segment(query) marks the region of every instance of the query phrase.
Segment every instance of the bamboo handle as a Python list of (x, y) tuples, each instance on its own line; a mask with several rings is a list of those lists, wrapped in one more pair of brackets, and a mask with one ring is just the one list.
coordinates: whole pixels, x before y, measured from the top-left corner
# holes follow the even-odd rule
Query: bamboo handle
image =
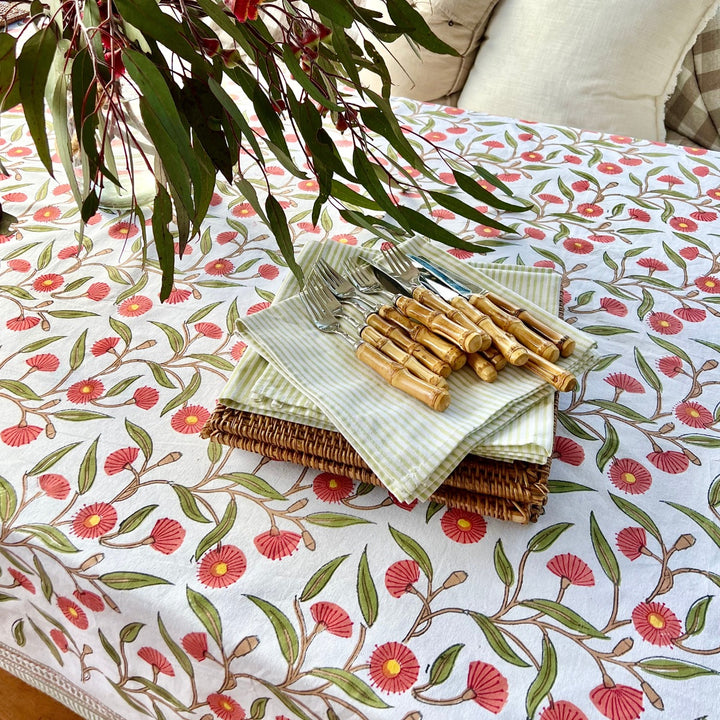
[(527, 362), (523, 367), (544, 380), (561, 392), (566, 392), (575, 389), (577, 381), (574, 375), (553, 363), (534, 353), (530, 353), (530, 357)]
[(558, 347), (561, 357), (569, 357), (575, 350), (575, 341), (571, 338), (558, 332), (536, 317), (524, 308), (519, 307), (489, 291), (488, 296), (494, 304), (513, 315), (517, 317), (533, 329), (547, 338)]
[(361, 343), (355, 352), (358, 359), (377, 373), (394, 387), (419, 400), (434, 410), (441, 412), (447, 408), (450, 402), (450, 396), (447, 388), (441, 388), (427, 383), (408, 372), (402, 365), (389, 359), (375, 348), (365, 343)]
[(529, 351), (512, 336), (494, 324), (492, 320), (474, 305), (463, 297), (458, 296), (452, 299), (451, 304), (464, 312), (474, 322), (487, 332), (492, 339), (494, 344), (510, 364), (519, 366), (527, 362)]
[(482, 355), (478, 353), (468, 354), (467, 364), (471, 367), (479, 378), (486, 382), (492, 382), (497, 379), (497, 371), (492, 362), (487, 359)]
[(453, 370), (459, 370), (466, 362), (466, 355), (458, 348), (429, 330), (424, 326), (411, 320), (393, 307), (385, 305), (379, 308), (378, 312), (381, 317), (395, 323), (408, 333), (412, 339), (424, 346), (442, 360), (450, 365)]
[(443, 314), (452, 321), (468, 330), (477, 332), (480, 336), (482, 341), (478, 351), (485, 350), (491, 345), (492, 341), (489, 335), (481, 328), (474, 323), (461, 311), (455, 308), (441, 297), (427, 288), (421, 287), (414, 287), (413, 294), (414, 299), (426, 306)]
[(553, 362), (559, 358), (560, 354), (559, 348), (550, 341), (534, 332), (515, 316), (496, 306), (487, 295), (475, 294), (469, 298), (472, 304), (490, 317), (497, 326), (511, 334), (530, 350)]
[(365, 326), (361, 331), (360, 335), (366, 342), (382, 352), (390, 358), (398, 362), (410, 372), (416, 376), (432, 385), (443, 387), (447, 387), (447, 382), (444, 377), (431, 371), (423, 365), (414, 357), (388, 338), (370, 326)]
[(434, 373), (443, 377), (448, 377), (452, 371), (450, 365), (435, 355), (422, 345), (414, 340), (398, 326), (387, 321), (374, 312), (366, 317), (366, 322), (380, 333), (394, 341), (397, 345), (417, 359), (426, 367)]
[(481, 353), (493, 366), (498, 373), (507, 365), (507, 361), (500, 351), (496, 347), (492, 346)]
[(398, 296), (395, 301), (396, 307), (409, 317), (421, 323), (437, 334), (451, 342), (466, 352), (477, 352), (482, 344), (482, 337), (474, 330), (469, 330), (455, 323), (442, 313), (427, 307), (413, 299), (403, 296)]

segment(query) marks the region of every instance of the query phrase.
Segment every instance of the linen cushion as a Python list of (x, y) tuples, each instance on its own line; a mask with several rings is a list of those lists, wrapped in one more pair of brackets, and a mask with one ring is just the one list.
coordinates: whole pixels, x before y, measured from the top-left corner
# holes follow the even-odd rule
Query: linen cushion
[[(435, 34), (459, 53), (458, 57), (433, 53), (421, 47), (414, 47), (403, 37), (385, 46), (375, 43), (387, 66), (393, 83), (391, 94), (423, 101), (434, 101), (460, 91), (465, 83), (491, 12), (498, 0), (414, 0), (413, 4)], [(386, 12), (385, 3), (380, 0), (372, 0), (365, 3), (366, 7)], [(371, 88), (376, 90), (380, 87), (377, 77), (367, 77)]]
[(720, 11), (718, 11), (699, 35), (691, 51), (686, 55), (681, 68), (675, 90), (666, 107), (666, 123), (669, 141), (673, 130), (688, 143), (720, 151)]
[(665, 102), (672, 92), (683, 60), (718, 6), (715, 0), (560, 0), (502, 0), (495, 10), (486, 31), (486, 35), (458, 101), (459, 106), (495, 114), (620, 134), (660, 141), (665, 139), (664, 114)]

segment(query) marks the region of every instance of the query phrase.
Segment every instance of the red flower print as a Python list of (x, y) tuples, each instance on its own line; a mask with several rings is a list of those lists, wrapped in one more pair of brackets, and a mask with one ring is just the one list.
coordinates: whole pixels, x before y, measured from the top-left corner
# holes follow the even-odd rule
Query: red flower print
[(210, 205), (214, 207), (222, 203), (222, 199), (221, 195), (217, 193), (213, 193), (210, 203)]
[(175, 675), (174, 670), (166, 657), (156, 649), (146, 646), (139, 649), (137, 655), (144, 661), (151, 665), (154, 674), (163, 674), (172, 677)]
[(206, 633), (200, 632), (194, 632), (185, 635), (181, 641), (182, 646), (189, 655), (199, 662), (205, 661), (208, 651), (208, 641)]
[(444, 133), (436, 131), (426, 133), (423, 137), (430, 142), (435, 142), (437, 143), (442, 142), (448, 138)]
[(619, 163), (626, 166), (637, 166), (643, 163), (641, 158), (634, 157), (630, 156), (626, 156), (619, 159)]
[(70, 492), (70, 486), (69, 482), (63, 475), (50, 473), (41, 475), (38, 479), (39, 486), (45, 494), (54, 499), (62, 500), (66, 499)]
[(25, 361), (30, 367), (37, 371), (44, 372), (53, 372), (57, 370), (59, 366), (59, 358), (52, 354), (45, 353), (32, 356)]
[(632, 620), (636, 629), (643, 639), (654, 645), (663, 646), (673, 645), (673, 640), (677, 639), (682, 633), (681, 623), (674, 613), (663, 603), (655, 602), (642, 602), (632, 611)]
[(647, 491), (650, 487), (652, 483), (652, 477), (649, 471), (639, 463), (629, 458), (624, 458), (620, 459), (614, 458), (609, 469), (609, 476), (613, 485), (619, 489), (630, 494), (641, 494)]
[(616, 544), (621, 553), (630, 560), (634, 561), (642, 555), (648, 553), (646, 548), (647, 540), (645, 529), (635, 526), (624, 528), (617, 533), (616, 538)]
[(691, 170), (696, 176), (701, 177), (705, 177), (709, 174), (710, 170), (707, 166), (700, 166), (695, 167)]
[(37, 222), (52, 222), (56, 220), (60, 217), (61, 213), (60, 209), (55, 206), (46, 206), (37, 210), (33, 215), (33, 219)]
[(398, 598), (410, 590), (411, 587), (419, 580), (420, 572), (418, 563), (414, 560), (407, 559), (399, 561), (392, 564), (387, 570), (385, 574), (385, 586), (392, 597)]
[(149, 298), (140, 295), (136, 295), (123, 301), (120, 305), (118, 309), (119, 314), (126, 317), (137, 317), (142, 315), (151, 309), (153, 303)]
[(615, 237), (611, 235), (603, 234), (593, 234), (588, 236), (588, 239), (594, 242), (605, 243), (603, 244), (611, 243), (615, 241)]
[(497, 176), (498, 179), (504, 182), (514, 182), (520, 179), (521, 175), (518, 173), (498, 173)]
[(469, 664), (467, 683), (468, 687), (474, 694), (472, 700), (491, 713), (498, 714), (506, 704), (508, 697), (508, 684), (506, 679), (493, 665), (480, 661), (475, 661)]
[(576, 254), (587, 254), (593, 251), (593, 247), (592, 243), (584, 239), (567, 237), (563, 242), (563, 245), (567, 250)]
[(199, 580), (205, 585), (212, 588), (223, 588), (235, 583), (245, 572), (247, 565), (246, 558), (242, 550), (232, 545), (224, 545), (219, 548), (208, 551), (201, 559), (198, 570)]
[(397, 642), (387, 642), (375, 648), (370, 658), (369, 665), (369, 672), (372, 684), (384, 692), (399, 693), (407, 691), (417, 680), (419, 672), (419, 666), (416, 656), (407, 646)]
[(583, 192), (588, 190), (591, 184), (586, 180), (580, 180), (572, 183), (571, 188), (577, 192)]
[(183, 434), (188, 434), (199, 433), (203, 426), (210, 416), (209, 411), (203, 407), (198, 405), (192, 405), (184, 408), (175, 413), (171, 419), (171, 427), (176, 431)]
[(117, 513), (113, 506), (104, 502), (99, 502), (84, 507), (76, 514), (72, 521), (72, 529), (75, 534), (83, 538), (97, 538), (109, 532), (115, 525), (117, 521)]
[(225, 231), (218, 234), (216, 238), (216, 242), (220, 245), (223, 245), (229, 243), (237, 237), (238, 233), (235, 231)]
[(2, 199), (9, 203), (18, 202), (25, 202), (27, 199), (27, 194), (20, 192), (11, 192), (6, 194), (2, 196)]
[(232, 262), (225, 258), (221, 258), (207, 263), (204, 269), (208, 274), (216, 276), (224, 276), (233, 272), (234, 266)]
[(674, 316), (664, 312), (652, 312), (648, 318), (648, 322), (653, 329), (663, 335), (673, 335), (678, 333), (682, 330), (683, 326), (682, 322)]
[(688, 218), (680, 217), (674, 217), (670, 219), (669, 223), (672, 228), (680, 232), (690, 233), (696, 231), (698, 227), (696, 223)]
[(543, 155), (536, 152), (531, 151), (522, 153), (520, 157), (525, 160), (529, 162), (538, 162), (543, 160)]
[(15, 271), (24, 273), (30, 270), (31, 264), (27, 260), (21, 259), (10, 259), (7, 264), (9, 268)]
[(234, 360), (238, 361), (242, 356), (247, 348), (247, 344), (241, 341), (236, 343), (235, 343), (231, 350), (231, 356)]
[(542, 230), (535, 228), (530, 227), (526, 227), (524, 231), (526, 236), (536, 240), (541, 240), (545, 238), (545, 234)]
[(464, 134), (467, 132), (467, 128), (458, 126), (452, 126), (454, 127), (449, 127), (447, 128), (447, 132), (455, 135)]
[(316, 192), (319, 188), (317, 181), (313, 180), (303, 180), (298, 183), (298, 189), (308, 192)]
[(574, 164), (577, 165), (582, 163), (582, 162), (581, 158), (575, 155), (567, 154), (563, 156), (564, 161), (570, 164)]
[(658, 360), (658, 368), (662, 373), (671, 378), (676, 376), (682, 372), (682, 360), (676, 356), (666, 356)]
[(250, 315), (270, 307), (270, 303), (268, 301), (264, 301), (255, 304), (249, 307), (246, 314)]
[(21, 572), (13, 568), (8, 568), (8, 573), (12, 576), (15, 585), (19, 586), (26, 590), (32, 594), (36, 593), (35, 587), (28, 577)]
[(548, 203), (553, 204), (564, 204), (564, 200), (559, 196), (553, 194), (545, 193), (539, 193), (538, 197)]
[(324, 472), (317, 475), (313, 482), (313, 490), (317, 497), (324, 502), (337, 503), (351, 495), (354, 489), (354, 482), (345, 476)]
[(610, 135), (609, 138), (611, 141), (617, 144), (629, 144), (632, 142), (632, 138), (628, 136), (618, 135)]
[(596, 166), (598, 171), (604, 174), (618, 174), (622, 172), (622, 168), (618, 165), (613, 163), (606, 162), (604, 163), (600, 163)]
[(232, 208), (232, 214), (236, 217), (242, 218), (243, 217), (251, 217), (256, 215), (256, 212), (250, 203), (244, 202), (236, 205)]
[(64, 276), (53, 273), (48, 273), (37, 277), (33, 283), (33, 288), (40, 292), (51, 292), (61, 287), (64, 282)]
[(716, 200), (720, 200), (720, 188), (716, 188), (709, 190), (706, 194), (710, 197)]
[(155, 406), (159, 398), (159, 393), (155, 388), (148, 386), (142, 386), (135, 391), (133, 395), (133, 399), (137, 407), (143, 410), (148, 410)]
[(663, 262), (657, 259), (653, 258), (642, 258), (637, 262), (638, 266), (647, 268), (652, 271), (666, 271), (670, 268)]
[(643, 693), (635, 688), (623, 685), (615, 685), (611, 687), (601, 685), (590, 691), (590, 698), (593, 704), (603, 715), (611, 720), (638, 720), (644, 709), (643, 704)]
[(94, 357), (99, 357), (115, 348), (121, 338), (118, 337), (107, 337), (97, 341), (92, 346), (91, 351)]
[(269, 175), (281, 176), (285, 175), (285, 171), (281, 167), (277, 166), (270, 165), (265, 168), (265, 172)]
[(29, 147), (15, 147), (6, 152), (9, 157), (21, 157), (29, 155), (33, 152)]
[(577, 210), (580, 215), (586, 217), (597, 217), (603, 214), (603, 209), (598, 205), (590, 203), (585, 203), (578, 205)]
[(699, 156), (703, 155), (707, 153), (707, 149), (700, 147), (691, 147), (683, 146), (683, 148), (687, 154), (692, 155)]
[(110, 291), (110, 287), (107, 283), (101, 282), (90, 284), (86, 293), (87, 297), (91, 300), (95, 301), (99, 301), (105, 298)]
[(394, 505), (404, 510), (409, 512), (413, 510), (418, 503), (418, 499), (415, 499), (410, 502), (404, 502), (397, 499), (392, 493), (388, 493), (391, 500)]
[(554, 269), (556, 266), (554, 262), (550, 260), (541, 260), (534, 263), (533, 264), (534, 267)]
[(459, 509), (454, 508), (446, 511), (441, 520), (441, 526), (443, 531), (447, 537), (454, 541), (462, 544), (473, 543), (477, 542), (485, 536), (487, 527), (485, 520), (481, 515)]
[[(245, 720), (246, 716), (245, 710), (233, 699), (226, 694), (215, 693), (208, 696), (207, 701), (209, 708), (222, 720)], [(253, 0), (236, 0), (236, 3), (250, 2)]]
[(572, 439), (560, 436), (556, 436), (554, 443), (553, 453), (553, 457), (572, 466), (579, 466), (584, 461), (585, 453), (582, 446)]
[(301, 222), (297, 225), (305, 232), (310, 232), (308, 233), (318, 234), (322, 232), (322, 228), (311, 223), (305, 222)]
[(584, 561), (574, 554), (567, 553), (554, 556), (547, 564), (547, 568), (554, 574), (563, 579), (563, 585), (572, 585), (588, 587), (594, 586), (595, 582), (594, 575), (591, 569)]
[(155, 524), (149, 538), (151, 541), (151, 547), (162, 554), (167, 555), (171, 554), (177, 550), (181, 545), (185, 537), (186, 531), (178, 521), (168, 518), (161, 518)]
[(104, 385), (99, 379), (89, 379), (75, 383), (68, 388), (67, 395), (68, 400), (76, 404), (86, 404), (100, 398), (104, 392)]
[(679, 403), (675, 408), (674, 413), (678, 420), (684, 424), (694, 428), (702, 429), (709, 428), (714, 422), (713, 414), (708, 409), (696, 402), (690, 401)]
[(111, 226), (108, 230), (109, 236), (115, 239), (121, 239), (130, 238), (136, 235), (139, 231), (137, 225), (126, 222), (120, 222)]
[(276, 527), (269, 531), (262, 533), (254, 538), (253, 542), (258, 551), (264, 556), (272, 560), (278, 560), (290, 555), (297, 550), (301, 537), (296, 533), (289, 531), (279, 531)]
[(444, 208), (436, 208), (431, 212), (431, 216), (438, 219), (445, 220), (451, 220), (456, 218), (455, 214), (448, 210)]
[(645, 388), (638, 380), (625, 373), (619, 372), (610, 375), (605, 378), (604, 381), (613, 387), (630, 393), (641, 394), (645, 393)]
[(79, 254), (79, 248), (76, 244), (62, 249), (58, 252), (58, 259), (66, 259), (70, 258), (75, 257)]
[(699, 289), (710, 294), (720, 294), (720, 278), (713, 276), (704, 276), (696, 279), (694, 283)]
[(67, 639), (63, 633), (57, 628), (52, 628), (49, 633), (52, 639), (58, 648), (61, 652), (66, 653), (69, 647)]
[(649, 222), (651, 216), (644, 210), (636, 208), (632, 208), (628, 211), (631, 218), (640, 222)]
[(80, 629), (83, 630), (88, 628), (89, 624), (87, 616), (84, 610), (72, 600), (66, 597), (58, 597), (57, 604), (64, 616), (74, 625)]
[(665, 174), (658, 177), (657, 181), (669, 184), (670, 186), (678, 184), (684, 184), (683, 180), (675, 176), (667, 174)]
[(474, 228), (474, 232), (481, 237), (485, 237), (489, 238), (498, 237), (501, 233), (500, 229), (490, 227), (485, 225), (479, 225)]
[(347, 234), (339, 234), (331, 237), (332, 241), (353, 246), (357, 244), (357, 238), (355, 235)]
[(647, 459), (658, 469), (669, 474), (679, 474), (685, 472), (689, 465), (689, 460), (684, 453), (676, 451), (655, 451), (647, 455)]
[(263, 278), (267, 280), (271, 280), (277, 278), (279, 274), (279, 269), (275, 265), (269, 264), (263, 264), (258, 267), (257, 271), (259, 275)]
[(588, 720), (587, 716), (576, 706), (572, 702), (564, 701), (557, 701), (541, 711), (540, 720)]
[(316, 623), (323, 625), (328, 632), (336, 637), (347, 638), (351, 637), (353, 624), (347, 612), (336, 604), (329, 602), (319, 602), (312, 605), (310, 609), (311, 614)]
[(110, 476), (118, 473), (126, 469), (131, 469), (131, 465), (137, 458), (139, 453), (139, 449), (133, 446), (120, 449), (112, 452), (107, 458), (104, 465), (104, 470), (106, 474)]
[(487, 140), (481, 143), (483, 144), (483, 145), (491, 149), (496, 149), (503, 148), (504, 144), (503, 143), (496, 140)]
[(165, 301), (167, 305), (179, 304), (186, 301), (191, 295), (191, 291), (187, 289), (183, 289), (173, 288), (170, 293), (168, 297)]
[(5, 429), (0, 432), (0, 439), (7, 445), (13, 447), (17, 447), (28, 444), (36, 439), (42, 431), (41, 427), (30, 425), (17, 425)]
[(717, 219), (717, 214), (713, 212), (707, 211), (695, 211), (689, 215), (690, 217), (700, 222), (711, 222)]
[(208, 322), (199, 322), (194, 325), (195, 331), (204, 336), (213, 339), (220, 339), (223, 335), (223, 331), (217, 324)]
[(472, 252), (465, 250), (457, 248), (452, 248), (447, 251), (447, 253), (459, 259), (467, 259), (475, 255)]
[(95, 593), (78, 589), (74, 591), (73, 596), (83, 605), (94, 612), (102, 612), (105, 607), (104, 603), (101, 597)]

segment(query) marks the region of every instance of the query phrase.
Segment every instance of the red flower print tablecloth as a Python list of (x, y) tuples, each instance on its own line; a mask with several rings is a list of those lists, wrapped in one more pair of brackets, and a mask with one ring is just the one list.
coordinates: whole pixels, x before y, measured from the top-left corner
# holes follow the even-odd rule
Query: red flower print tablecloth
[[(99, 213), (81, 237), (68, 185), (46, 177), (19, 113), (5, 114), (0, 153), (6, 172), (0, 183), (3, 207), (20, 219), (12, 235), (0, 237), (0, 664), (92, 719), (432, 720), (492, 716), (556, 720), (714, 717), (720, 665), (718, 588), (720, 581), (719, 373), (720, 333), (720, 156), (710, 152), (396, 101), (397, 110), (418, 150), (431, 157), (431, 143), (481, 164), (534, 206), (529, 212), (501, 216), (517, 231), (513, 236), (457, 218), (445, 208), (430, 209), (433, 218), (461, 236), (483, 239), (497, 263), (550, 267), (562, 276), (566, 319), (597, 338), (600, 358), (575, 392), (562, 395), (547, 511), (535, 526), (517, 526), (432, 504), (400, 504), (381, 489), (206, 442), (198, 436), (245, 345), (235, 320), (268, 306), (287, 271), (268, 232), (235, 188), (219, 182), (202, 235), (179, 260), (175, 285), (167, 303), (159, 304), (160, 275), (152, 248), (145, 263), (137, 218)], [(319, 240), (372, 245), (367, 232), (324, 210), (316, 227), (310, 217), (318, 187), (271, 165), (267, 170), (298, 245)]]

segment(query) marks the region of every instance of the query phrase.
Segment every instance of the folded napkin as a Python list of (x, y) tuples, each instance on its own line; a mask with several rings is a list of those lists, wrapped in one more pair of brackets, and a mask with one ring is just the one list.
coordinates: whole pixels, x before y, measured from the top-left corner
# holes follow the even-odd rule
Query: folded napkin
[[(351, 346), (340, 338), (319, 332), (311, 323), (300, 300), (296, 280), (290, 276), (284, 284), (271, 307), (238, 323), (256, 352), (248, 350), (222, 393), (221, 401), (231, 407), (269, 414), (283, 419), (340, 430), (385, 485), (399, 500), (427, 499), (465, 455), (486, 443), (492, 436), (544, 400), (542, 415), (523, 417), (531, 433), (538, 424), (547, 436), (547, 413), (554, 389), (531, 374), (508, 366), (491, 385), (480, 382), (468, 367), (450, 376), (451, 406), (443, 413), (437, 413), (389, 385), (355, 358)], [(407, 249), (421, 253), (469, 282), (474, 281), (530, 308), (531, 304), (490, 277), (460, 263), (457, 268), (446, 261), (455, 259), (427, 244), (415, 240)], [(575, 355), (559, 363), (575, 373), (592, 363), (593, 339), (559, 322), (553, 315), (533, 306), (532, 310), (574, 338), (577, 346)], [(321, 255), (334, 267), (340, 267), (344, 259), (357, 254), (358, 249), (335, 243), (308, 243), (297, 260), (307, 272)], [(549, 273), (523, 269), (517, 275), (518, 285), (529, 288), (543, 285), (539, 278), (553, 279)], [(507, 439), (523, 444), (516, 427)], [(539, 454), (547, 452), (548, 438), (542, 436)], [(500, 456), (504, 451), (501, 445), (494, 447)], [(557, 302), (557, 284), (554, 298), (548, 306)], [(499, 268), (501, 276), (511, 271)]]

